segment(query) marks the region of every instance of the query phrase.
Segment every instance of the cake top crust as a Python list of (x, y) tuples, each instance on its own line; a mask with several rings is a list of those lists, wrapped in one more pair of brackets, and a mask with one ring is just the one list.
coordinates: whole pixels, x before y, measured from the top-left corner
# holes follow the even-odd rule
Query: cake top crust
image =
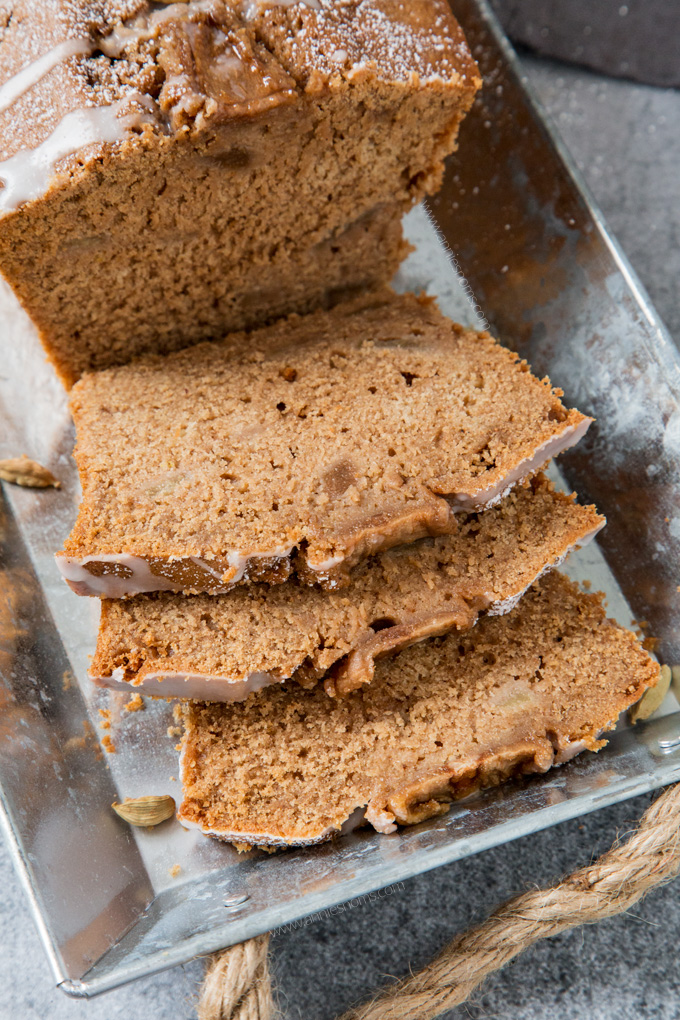
[(33, 0), (0, 0), (0, 87), (11, 86), (6, 95), (25, 82), (7, 109), (0, 98), (0, 161), (43, 142), (70, 111), (120, 104), (144, 113), (135, 126), (142, 132), (204, 131), (214, 125), (245, 116), (253, 116), (281, 104), (294, 102), (301, 94), (369, 88), (379, 103), (382, 88), (457, 92), (467, 110), (480, 83), (476, 65), (445, 0), (309, 0), (292, 3), (272, 0), (192, 0), (176, 3), (151, 3), (146, 0), (43, 0), (38, 9)]

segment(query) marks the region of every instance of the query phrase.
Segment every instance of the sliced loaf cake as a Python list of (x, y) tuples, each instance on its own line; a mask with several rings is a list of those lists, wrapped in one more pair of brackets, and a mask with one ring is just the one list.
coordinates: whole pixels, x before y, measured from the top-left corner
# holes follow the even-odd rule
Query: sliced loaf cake
[(456, 531), (456, 514), (494, 505), (503, 495), (584, 434), (591, 420), (563, 406), (549, 381), (533, 378), (525, 362), (484, 333), (473, 332), (443, 317), (432, 301), (385, 291), (304, 317), (294, 316), (246, 336), (238, 334), (164, 357), (151, 356), (129, 365), (88, 374), (74, 388), (71, 403), (77, 433), (76, 457), (84, 492), (75, 527), (57, 561), (66, 579), (78, 594), (119, 597), (157, 590), (224, 592), (238, 584), (254, 581), (283, 582), (294, 572), (301, 581), (333, 588), (348, 582), (348, 569), (370, 554), (401, 543)]
[(336, 593), (298, 584), (294, 578), (280, 585), (252, 584), (223, 595), (151, 594), (120, 600), (103, 600), (99, 637), (89, 676), (100, 685), (164, 697), (181, 697), (207, 701), (237, 701), (266, 686), (292, 678), (307, 686), (325, 677), (325, 691), (332, 696), (344, 694), (372, 680), (376, 659), (434, 635), (472, 628), (480, 613), (497, 614), (508, 612), (539, 575), (562, 559), (576, 544), (584, 545), (605, 523), (594, 507), (578, 506), (573, 498), (555, 491), (541, 474), (530, 484), (516, 487), (498, 506), (480, 513), (460, 514), (455, 533), (386, 551), (364, 561), (353, 570), (350, 586)]
[(619, 714), (659, 680), (659, 668), (633, 635), (607, 618), (598, 595), (582, 593), (561, 574), (553, 572), (535, 585), (514, 610), (504, 617), (486, 617), (467, 634), (453, 634), (416, 645), (378, 663), (373, 683), (341, 699), (329, 700), (322, 690), (289, 685), (259, 692), (244, 702), (228, 706), (184, 701), (179, 709), (186, 724), (180, 759), (184, 796), (178, 815), (182, 823), (236, 844), (281, 846), (314, 843), (338, 833), (348, 819), (362, 817), (380, 831), (390, 833), (400, 824), (413, 824), (446, 811), (449, 802), (517, 775), (544, 772), (587, 748), (595, 751), (605, 744), (602, 734), (614, 726)]

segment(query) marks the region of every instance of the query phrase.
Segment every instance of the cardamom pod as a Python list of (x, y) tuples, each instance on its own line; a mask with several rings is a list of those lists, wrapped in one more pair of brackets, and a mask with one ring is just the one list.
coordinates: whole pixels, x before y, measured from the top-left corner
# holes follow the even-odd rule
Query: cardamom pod
[(0, 479), (10, 483), (25, 487), (40, 488), (54, 487), (60, 489), (61, 483), (49, 470), (22, 454), (21, 457), (0, 460)]
[(661, 705), (670, 687), (672, 676), (670, 666), (664, 665), (661, 668), (659, 682), (653, 687), (647, 689), (640, 700), (629, 709), (629, 717), (632, 723), (648, 719)]
[(114, 802), (111, 806), (120, 817), (131, 825), (147, 827), (156, 825), (175, 815), (175, 801), (169, 794), (160, 796), (146, 796), (135, 798), (126, 798), (122, 804)]

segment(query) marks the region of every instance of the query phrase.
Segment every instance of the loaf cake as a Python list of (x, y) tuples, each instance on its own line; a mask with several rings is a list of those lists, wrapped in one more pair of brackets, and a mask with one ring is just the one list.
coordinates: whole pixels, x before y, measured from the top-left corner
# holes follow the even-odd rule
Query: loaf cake
[(585, 544), (605, 523), (594, 507), (580, 507), (573, 498), (555, 491), (541, 474), (529, 485), (518, 487), (496, 507), (477, 514), (460, 514), (456, 533), (384, 551), (355, 567), (350, 586), (337, 593), (299, 585), (292, 579), (281, 585), (254, 584), (223, 595), (182, 595), (163, 593), (120, 600), (103, 600), (99, 636), (89, 675), (98, 685), (165, 697), (182, 697), (208, 701), (236, 701), (265, 686), (291, 679), (308, 686), (325, 676), (326, 694), (342, 696), (372, 679), (375, 659), (437, 634), (470, 629), (480, 613), (501, 614), (510, 611), (526, 589), (549, 567), (559, 562), (573, 546)]
[(130, 365), (88, 374), (74, 387), (71, 403), (77, 433), (76, 456), (84, 495), (75, 526), (57, 563), (76, 593), (116, 598), (156, 590), (224, 592), (240, 582), (283, 582), (294, 572), (300, 579), (332, 588), (347, 582), (347, 571), (365, 556), (391, 546), (455, 530), (455, 512), (484, 509), (584, 433), (591, 420), (563, 406), (548, 380), (534, 378), (523, 361), (485, 334), (467, 330), (442, 316), (432, 301), (386, 291), (353, 300), (328, 311), (288, 319), (245, 336), (237, 334), (165, 356), (149, 356)]
[(269, 688), (234, 706), (183, 701), (180, 709), (185, 725), (181, 755), (183, 799), (178, 815), (182, 823), (236, 844), (282, 846), (315, 843), (339, 832), (344, 824), (364, 818), (380, 832), (393, 832), (398, 824), (416, 823), (446, 811), (448, 802), (517, 775), (544, 772), (586, 748), (597, 751), (606, 742), (600, 735), (614, 726), (619, 714), (659, 680), (659, 668), (633, 635), (606, 618), (599, 596), (583, 593), (556, 571), (537, 583), (512, 612), (502, 617), (484, 617), (473, 630), (415, 645), (377, 663), (374, 682), (341, 699), (329, 700), (320, 687), (307, 690), (293, 684)]
[(334, 302), (340, 294), (388, 283), (405, 252), (399, 221), (403, 211), (439, 186), (445, 156), (453, 150), (459, 125), (480, 84), (477, 68), (445, 0), (192, 0), (179, 3), (115, 0), (0, 0), (0, 268), (35, 322), (57, 371), (68, 385), (86, 371), (123, 363), (146, 351), (167, 352), (198, 341)]

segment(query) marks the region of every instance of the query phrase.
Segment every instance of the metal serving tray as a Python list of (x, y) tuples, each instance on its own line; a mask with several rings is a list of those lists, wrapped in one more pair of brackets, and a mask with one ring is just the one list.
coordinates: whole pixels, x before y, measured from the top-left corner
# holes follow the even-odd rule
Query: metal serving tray
[[(501, 788), (454, 806), (448, 815), (388, 837), (361, 831), (323, 846), (270, 856), (256, 851), (244, 855), (169, 822), (150, 832), (132, 831), (109, 810), (114, 798), (168, 791), (178, 797), (176, 738), (165, 733), (172, 722), (169, 706), (157, 701), (134, 715), (121, 709), (126, 697), (96, 691), (86, 681), (87, 656), (94, 649), (97, 601), (76, 598), (58, 577), (53, 559), (75, 517), (79, 486), (70, 456), (72, 431), (61, 390), (45, 361), (29, 324), (6, 289), (0, 296), (0, 457), (25, 452), (49, 466), (63, 481), (63, 490), (38, 492), (6, 487), (0, 510), (0, 780), (2, 823), (59, 985), (72, 996), (87, 996), (241, 940), (417, 873), (680, 778), (680, 712), (670, 695), (661, 717), (634, 729), (622, 727), (600, 755), (585, 755), (551, 774)], [(492, 327), (564, 388), (568, 400), (599, 419), (583, 445), (560, 461), (568, 484), (605, 511), (610, 521), (601, 542), (578, 555), (569, 569), (607, 591), (611, 611), (623, 621), (647, 620), (663, 661), (679, 663), (680, 524), (680, 362), (671, 342), (555, 137), (529, 96), (511, 52), (483, 0), (455, 0), (453, 5), (484, 68), (484, 98), (464, 125), (459, 156), (451, 161), (442, 194), (426, 210), (414, 210), (406, 224), (417, 249), (400, 275), (399, 286), (437, 293), (445, 310), (466, 322), (479, 321), (469, 297), (472, 292)], [(102, 751), (99, 708), (110, 709), (115, 755)]]

